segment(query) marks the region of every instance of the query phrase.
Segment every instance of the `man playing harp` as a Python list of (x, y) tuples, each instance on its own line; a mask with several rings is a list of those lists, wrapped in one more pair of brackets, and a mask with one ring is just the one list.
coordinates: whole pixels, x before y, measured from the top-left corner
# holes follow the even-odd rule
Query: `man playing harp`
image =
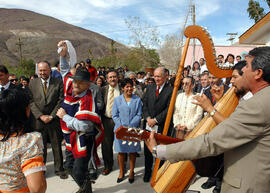
[(269, 178), (270, 180), (270, 161), (267, 155), (270, 153), (270, 104), (268, 101), (270, 93), (270, 47), (259, 47), (250, 51), (247, 60), (247, 65), (242, 69), (244, 82), (243, 86), (255, 95), (247, 101), (241, 100), (238, 106), (228, 119), (225, 120), (208, 133), (182, 142), (169, 145), (157, 145), (153, 133), (146, 142), (150, 151), (162, 160), (168, 160), (172, 163), (182, 160), (191, 160), (224, 153), (224, 175), (221, 190), (222, 193), (229, 192), (237, 193), (248, 192), (253, 192), (268, 193), (270, 188)]

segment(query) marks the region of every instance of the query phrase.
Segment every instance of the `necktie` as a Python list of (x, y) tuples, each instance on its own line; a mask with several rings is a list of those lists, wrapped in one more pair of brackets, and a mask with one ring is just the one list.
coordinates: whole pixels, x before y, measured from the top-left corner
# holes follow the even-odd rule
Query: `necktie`
[(45, 96), (47, 93), (47, 81), (44, 81), (43, 88)]
[(112, 108), (114, 100), (114, 88), (111, 88), (109, 95), (109, 116), (112, 117)]
[(160, 96), (159, 95), (159, 92), (160, 86), (157, 86), (156, 93), (156, 97)]
[(5, 90), (5, 88), (3, 87), (1, 87), (1, 92)]

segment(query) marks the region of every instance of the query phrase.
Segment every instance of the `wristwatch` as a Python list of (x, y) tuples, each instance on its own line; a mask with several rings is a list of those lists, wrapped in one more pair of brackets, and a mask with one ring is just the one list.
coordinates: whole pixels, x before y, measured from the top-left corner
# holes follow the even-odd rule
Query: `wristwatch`
[(152, 154), (156, 159), (157, 155), (157, 146), (154, 146), (152, 150)]
[(216, 112), (216, 109), (213, 109), (213, 111), (209, 113), (212, 118)]

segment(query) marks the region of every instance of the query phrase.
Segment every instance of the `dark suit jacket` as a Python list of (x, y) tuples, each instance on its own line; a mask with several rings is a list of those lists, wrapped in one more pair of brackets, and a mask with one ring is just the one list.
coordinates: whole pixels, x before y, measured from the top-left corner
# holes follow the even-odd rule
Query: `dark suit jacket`
[[(143, 114), (145, 121), (148, 117), (152, 118), (156, 118), (156, 119), (158, 123), (158, 133), (162, 133), (168, 110), (173, 89), (168, 83), (166, 83), (160, 93), (158, 97), (156, 97), (156, 88), (157, 88), (156, 84), (149, 85), (145, 94), (143, 98)], [(171, 123), (172, 125), (172, 120)]]
[[(54, 78), (51, 77), (49, 83), (49, 88), (48, 86), (46, 97), (44, 93), (42, 82), (40, 78), (36, 79), (30, 81), (29, 88), (31, 92), (31, 96), (30, 105), (31, 111), (34, 116), (35, 120), (34, 121), (34, 125), (36, 130), (40, 130), (44, 128), (48, 125), (51, 127), (60, 127), (60, 123), (58, 118), (56, 115), (57, 110), (60, 108), (64, 98), (63, 91), (63, 83), (60, 79)], [(53, 118), (51, 124), (45, 124), (38, 118), (42, 115), (51, 115)]]
[(24, 88), (24, 90), (21, 86), (20, 88), (20, 85), (16, 85), (11, 83), (10, 84), (8, 88), (9, 89), (18, 89), (22, 91), (29, 97), (31, 96), (31, 92), (28, 87)]

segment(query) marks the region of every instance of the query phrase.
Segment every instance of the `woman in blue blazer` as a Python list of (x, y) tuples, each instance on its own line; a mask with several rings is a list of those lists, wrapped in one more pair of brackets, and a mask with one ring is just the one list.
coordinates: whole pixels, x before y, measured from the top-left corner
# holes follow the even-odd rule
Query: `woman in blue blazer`
[[(115, 126), (114, 131), (121, 126), (136, 128), (140, 127), (141, 118), (142, 114), (142, 103), (141, 99), (137, 96), (132, 94), (133, 90), (133, 82), (130, 78), (125, 78), (121, 83), (121, 87), (123, 91), (123, 94), (115, 98), (112, 110), (112, 116), (114, 123), (115, 121)], [(127, 152), (129, 155), (129, 162), (130, 166), (129, 179), (129, 183), (134, 183), (134, 170), (136, 158), (136, 152), (141, 151), (140, 143), (133, 143), (129, 146), (129, 141), (123, 144), (123, 140), (119, 140), (115, 138), (114, 149), (118, 154), (118, 162), (120, 170), (118, 179), (117, 180), (117, 184), (124, 180), (124, 164)]]

